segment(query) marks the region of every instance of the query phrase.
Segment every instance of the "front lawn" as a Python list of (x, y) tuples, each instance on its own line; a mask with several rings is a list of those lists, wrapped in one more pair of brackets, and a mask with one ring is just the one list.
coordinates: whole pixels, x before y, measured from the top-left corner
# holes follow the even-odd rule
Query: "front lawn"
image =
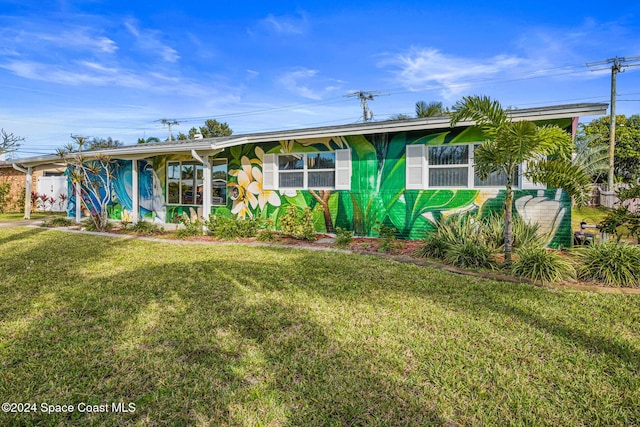
[[(273, 426), (364, 425), (640, 425), (640, 300), (639, 296), (601, 294), (501, 283), (369, 256), (297, 249), (132, 240), (73, 234), (53, 230), (15, 227), (0, 230), (0, 393), (3, 402), (37, 403), (36, 414), (0, 414), (1, 425), (268, 425)], [(43, 414), (41, 404), (74, 406), (74, 413)], [(100, 413), (78, 412), (87, 404), (110, 410)], [(135, 404), (135, 412), (114, 412), (111, 403), (130, 410)]]
[[(24, 212), (7, 212), (3, 213), (0, 213), (0, 222), (20, 221), (24, 219)], [(65, 215), (64, 213), (56, 212), (32, 212), (30, 216), (32, 220), (41, 219), (48, 219), (56, 217), (64, 217)]]

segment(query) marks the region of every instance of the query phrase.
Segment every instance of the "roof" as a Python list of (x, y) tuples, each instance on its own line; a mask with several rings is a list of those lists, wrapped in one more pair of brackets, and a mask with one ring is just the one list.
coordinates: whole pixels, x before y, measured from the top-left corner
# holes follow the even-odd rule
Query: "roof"
[[(85, 152), (87, 156), (101, 154), (120, 159), (142, 159), (162, 154), (190, 153), (194, 151), (202, 155), (212, 155), (229, 147), (251, 143), (259, 143), (285, 140), (319, 138), (334, 136), (363, 135), (396, 132), (402, 132), (435, 129), (444, 129), (450, 127), (450, 117), (445, 116), (353, 124), (246, 134), (203, 139), (139, 144), (115, 148)], [(508, 110), (512, 120), (547, 120), (599, 115), (605, 114), (608, 106), (606, 103), (582, 103), (564, 105)], [(57, 154), (20, 159), (16, 162), (26, 166), (34, 166), (55, 163), (61, 161)], [(473, 125), (472, 121), (459, 122), (456, 127), (465, 127)]]

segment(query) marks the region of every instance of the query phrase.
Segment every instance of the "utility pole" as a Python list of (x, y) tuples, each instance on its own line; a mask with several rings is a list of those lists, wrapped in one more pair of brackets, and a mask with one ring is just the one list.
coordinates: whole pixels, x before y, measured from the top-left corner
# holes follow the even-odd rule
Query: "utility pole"
[(373, 119), (373, 114), (368, 107), (367, 102), (369, 101), (373, 101), (377, 96), (381, 96), (378, 91), (357, 91), (343, 96), (347, 97), (356, 97), (360, 99), (363, 112), (363, 120), (365, 123)]
[[(617, 75), (620, 72), (624, 72), (624, 68), (632, 66), (638, 66), (639, 64), (627, 64), (630, 62), (635, 62), (640, 61), (640, 57), (615, 57), (600, 61), (585, 64), (589, 67), (600, 65), (611, 64), (611, 85), (610, 118), (609, 153), (607, 192), (614, 192), (614, 170), (615, 148), (616, 114)], [(592, 71), (603, 70), (601, 68)]]
[(177, 125), (180, 123), (176, 120), (162, 118), (164, 119), (157, 120), (160, 121), (164, 126), (165, 124), (168, 128), (168, 139), (171, 143), (172, 139), (172, 133), (171, 128), (172, 130), (172, 125)]

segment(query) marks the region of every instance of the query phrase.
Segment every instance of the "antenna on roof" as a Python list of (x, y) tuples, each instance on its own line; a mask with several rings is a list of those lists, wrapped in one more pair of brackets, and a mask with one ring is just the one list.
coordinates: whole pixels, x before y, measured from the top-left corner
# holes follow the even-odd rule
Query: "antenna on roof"
[(164, 119), (156, 120), (162, 123), (164, 125), (168, 126), (168, 140), (171, 141), (173, 140), (171, 129), (172, 125), (177, 125), (180, 123), (176, 120), (162, 118)]
[(359, 91), (344, 95), (346, 97), (356, 97), (360, 99), (363, 110), (363, 120), (365, 123), (373, 119), (373, 115), (372, 111), (368, 108), (367, 101), (372, 101), (378, 96), (387, 96), (382, 94), (378, 91)]

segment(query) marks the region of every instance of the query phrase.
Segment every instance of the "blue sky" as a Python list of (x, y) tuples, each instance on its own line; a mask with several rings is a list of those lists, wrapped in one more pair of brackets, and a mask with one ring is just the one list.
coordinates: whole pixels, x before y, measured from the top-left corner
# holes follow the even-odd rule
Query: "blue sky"
[[(520, 108), (581, 102), (609, 102), (610, 70), (591, 71), (584, 63), (615, 57), (640, 56), (640, 2), (624, 2), (624, 7), (605, 7), (602, 2), (588, 1), (523, 2), (503, 1), (430, 1), (206, 2), (63, 0), (58, 1), (0, 0), (0, 128), (27, 138), (17, 155), (22, 157), (50, 153), (70, 141), (70, 134), (117, 139), (131, 145), (140, 137), (167, 137), (167, 131), (158, 120), (165, 118), (181, 121), (173, 133), (184, 132), (210, 118), (228, 122), (236, 134), (252, 132), (354, 123), (361, 119), (360, 101), (343, 95), (361, 90), (379, 91), (382, 95), (369, 104), (376, 121), (401, 113), (412, 115), (416, 100), (441, 101), (447, 107), (464, 95), (479, 94), (493, 96), (505, 106)], [(628, 69), (618, 77), (619, 113), (632, 114), (640, 111), (640, 67)]]

